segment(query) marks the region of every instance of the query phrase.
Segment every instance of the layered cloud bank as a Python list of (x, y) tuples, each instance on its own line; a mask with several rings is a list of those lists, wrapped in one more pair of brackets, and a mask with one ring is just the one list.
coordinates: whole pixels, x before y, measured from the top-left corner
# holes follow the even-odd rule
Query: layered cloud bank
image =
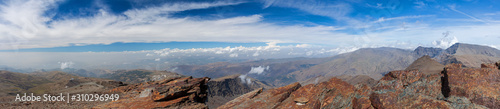
[[(218, 1), (208, 0), (195, 1), (187, 0), (171, 0), (157, 3), (147, 0), (123, 0), (124, 4), (106, 3), (115, 1), (87, 0), (87, 6), (81, 6), (77, 3), (70, 5), (71, 0), (2, 0), (0, 4), (0, 50), (12, 50), (16, 52), (0, 52), (0, 65), (32, 68), (62, 68), (105, 67), (112, 65), (121, 65), (115, 68), (157, 68), (161, 65), (202, 64), (211, 62), (253, 60), (276, 58), (315, 57), (325, 57), (354, 51), (361, 48), (392, 47), (407, 49), (412, 49), (421, 46), (446, 48), (455, 43), (459, 42), (499, 47), (500, 34), (498, 30), (500, 26), (500, 10), (495, 2), (487, 1), (475, 2), (472, 6), (469, 0), (458, 3), (443, 1), (372, 1), (365, 0), (345, 1), (317, 0), (222, 0)], [(172, 48), (151, 50), (117, 51), (66, 53), (46, 53), (42, 52), (18, 53), (14, 50), (30, 48), (36, 48), (74, 46), (82, 46), (94, 44), (108, 44), (120, 42), (139, 42), (143, 43), (166, 42), (170, 41), (193, 42), (267, 43), (265, 46), (224, 46), (199, 48), (195, 47), (184, 49)], [(127, 2), (131, 6), (115, 10), (116, 6), (126, 6)], [(294, 43), (294, 45), (280, 45), (277, 43)], [(255, 70), (260, 73), (260, 66)]]
[[(69, 1), (61, 0), (9, 0), (0, 2), (0, 50), (11, 49), (54, 47), (73, 45), (104, 44), (119, 42), (157, 42), (180, 41), (208, 41), (231, 42), (267, 42), (290, 43), (304, 43), (324, 45), (332, 47), (347, 48), (381, 46), (389, 46), (399, 43), (405, 43), (405, 46), (397, 45), (401, 48), (409, 48), (421, 45), (428, 45), (438, 47), (444, 47), (448, 42), (429, 43), (440, 38), (443, 32), (450, 31), (459, 39), (468, 43), (484, 44), (498, 46), (494, 41), (500, 39), (500, 34), (495, 30), (500, 26), (499, 22), (495, 20), (500, 14), (493, 12), (483, 12), (483, 14), (470, 14), (457, 4), (430, 1), (410, 3), (396, 2), (398, 3), (386, 2), (374, 3), (367, 1), (363, 2), (359, 1), (333, 2), (317, 0), (309, 1), (300, 0), (288, 1), (277, 0), (255, 1), (244, 1), (232, 0), (193, 2), (189, 1), (181, 2), (174, 1), (150, 5), (127, 8), (120, 12), (115, 12), (111, 9), (113, 5), (107, 4), (102, 1), (96, 0), (91, 3), (92, 11), (87, 11), (83, 8), (81, 13), (76, 12), (66, 15), (56, 10)], [(276, 18), (274, 11), (265, 10), (282, 9), (295, 10), (312, 17), (310, 21), (300, 21), (300, 23), (289, 23), (283, 24), (279, 21), (273, 21), (282, 17)], [(240, 13), (238, 6), (244, 6), (257, 3), (255, 7), (247, 7), (252, 10), (263, 11), (259, 13)], [(196, 15), (187, 12), (199, 10), (215, 10), (217, 15), (208, 15), (204, 16)], [(421, 13), (410, 15), (404, 14), (404, 9), (417, 11)], [(294, 16), (298, 13), (293, 13), (282, 18), (290, 18), (290, 22), (294, 21)], [(359, 11), (367, 9), (373, 10), (372, 14)], [(313, 18), (322, 18), (330, 22), (321, 22)], [(133, 5), (141, 4), (141, 1), (133, 1)], [(242, 54), (232, 54), (231, 57), (238, 57)], [(184, 17), (178, 13), (187, 13)]]

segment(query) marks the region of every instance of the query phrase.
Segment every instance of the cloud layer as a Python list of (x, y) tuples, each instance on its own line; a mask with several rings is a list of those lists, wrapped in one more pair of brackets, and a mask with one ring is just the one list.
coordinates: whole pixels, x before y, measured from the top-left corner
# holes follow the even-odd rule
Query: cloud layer
[[(335, 25), (325, 25), (315, 24), (311, 25), (299, 24), (282, 25), (266, 20), (271, 17), (264, 13), (207, 19), (191, 16), (177, 17), (173, 14), (193, 10), (200, 10), (245, 4), (246, 2), (228, 0), (224, 1), (190, 2), (175, 2), (159, 4), (142, 8), (132, 8), (118, 14), (110, 11), (109, 6), (100, 2), (96, 2), (97, 11), (86, 17), (78, 17), (64, 16), (57, 19), (53, 18), (60, 13), (51, 11), (66, 1), (60, 0), (8, 0), (0, 3), (0, 49), (38, 48), (43, 47), (53, 47), (83, 44), (108, 44), (116, 42), (141, 42), (176, 41), (208, 41), (231, 42), (253, 42), (304, 43), (341, 48), (353, 48), (391, 46), (402, 48), (413, 48), (420, 45), (440, 47), (444, 47), (448, 42), (431, 43), (435, 40), (440, 40), (443, 32), (451, 31), (456, 38), (467, 43), (498, 46), (495, 40), (500, 40), (500, 33), (495, 29), (500, 27), (499, 21), (494, 20), (500, 15), (494, 12), (484, 13), (483, 15), (471, 14), (458, 5), (445, 3), (431, 2), (413, 2), (407, 6), (404, 2), (398, 3), (385, 2), (375, 3), (369, 2), (365, 3), (361, 0), (343, 2), (339, 1), (303, 0), (286, 1), (280, 0), (273, 0), (259, 1), (264, 9), (275, 7), (296, 9), (313, 15), (324, 16), (334, 19)], [(442, 13), (453, 13), (457, 16), (463, 16), (450, 19), (440, 18), (438, 13), (420, 13), (408, 15), (402, 9), (414, 8), (418, 10), (429, 8), (441, 9)], [(233, 53), (229, 57), (241, 57), (243, 54)], [(364, 8), (376, 11), (370, 12), (359, 11)], [(264, 53), (255, 51), (252, 55), (259, 56)], [(360, 14), (354, 17), (353, 14)]]

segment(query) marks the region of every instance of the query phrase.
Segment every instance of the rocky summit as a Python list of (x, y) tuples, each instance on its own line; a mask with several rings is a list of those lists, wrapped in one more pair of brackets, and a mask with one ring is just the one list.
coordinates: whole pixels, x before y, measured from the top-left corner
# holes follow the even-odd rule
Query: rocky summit
[(159, 81), (148, 82), (125, 86), (117, 88), (111, 90), (112, 93), (116, 93), (120, 94), (120, 100), (111, 102), (94, 107), (95, 108), (160, 108), (188, 108), (197, 109), (208, 108), (204, 103), (207, 98), (207, 87), (206, 83), (211, 79), (207, 77), (202, 78), (184, 77), (178, 77), (166, 79)]
[(271, 87), (266, 84), (259, 81), (253, 78), (249, 77), (245, 75), (229, 75), (231, 76), (227, 76), (211, 80), (207, 83), (208, 87), (207, 91), (208, 95), (207, 94), (208, 99), (206, 103), (209, 108), (216, 108), (235, 98), (240, 96), (244, 94), (260, 88), (266, 89), (270, 89)]
[(284, 108), (352, 108), (371, 108), (369, 97), (371, 90), (368, 86), (362, 84), (354, 86), (337, 78), (333, 78), (328, 81), (317, 84), (310, 84), (302, 87), (299, 83), (295, 83), (290, 85), (278, 88), (265, 91), (260, 93), (260, 90), (256, 90), (233, 100), (224, 105), (219, 107), (220, 109), (235, 108), (261, 108), (265, 109)]
[[(424, 56), (406, 70), (391, 71), (382, 78), (373, 88), (363, 84), (352, 85), (334, 77), (328, 81), (316, 84), (311, 84), (303, 86), (297, 83), (274, 89), (263, 91), (260, 89), (253, 91), (237, 98), (219, 107), (220, 109), (235, 108), (313, 108), (346, 108), (365, 109), (369, 108), (388, 109), (427, 108), (461, 108), (459, 109), (472, 108), (478, 109), (485, 108), (500, 108), (500, 62), (489, 64), (483, 64), (481, 68), (472, 68), (464, 67), (460, 64), (450, 64), (443, 67), (439, 66), (442, 70), (436, 73), (436, 67), (430, 67), (429, 65), (438, 65), (430, 57)], [(428, 63), (432, 63), (427, 65), (423, 63)]]
[(447, 81), (447, 86), (443, 87), (444, 91), (443, 93), (445, 97), (454, 98), (454, 97), (463, 98), (467, 98), (465, 102), (470, 102), (490, 108), (496, 108), (496, 109), (500, 108), (500, 70), (498, 70), (498, 65), (496, 66), (497, 68), (462, 68), (460, 64), (452, 64), (446, 66), (444, 73), (445, 81)]

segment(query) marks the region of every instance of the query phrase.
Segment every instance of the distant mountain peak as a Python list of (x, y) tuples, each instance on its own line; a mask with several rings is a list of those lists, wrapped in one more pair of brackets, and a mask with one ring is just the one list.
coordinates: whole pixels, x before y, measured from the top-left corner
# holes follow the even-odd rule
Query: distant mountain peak
[(416, 48), (413, 52), (414, 53), (418, 56), (423, 56), (427, 55), (431, 57), (434, 57), (440, 54), (440, 53), (444, 50), (440, 48), (428, 47), (424, 47), (420, 46)]
[(461, 43), (456, 43), (454, 44), (445, 50), (446, 53), (456, 55), (482, 55), (496, 57), (500, 57), (500, 50), (490, 47), (486, 46), (469, 44)]
[(445, 66), (441, 64), (435, 60), (433, 60), (430, 56), (426, 55), (421, 57), (416, 60), (411, 64), (404, 70), (419, 70), (424, 73), (427, 74), (436, 74), (441, 72)]

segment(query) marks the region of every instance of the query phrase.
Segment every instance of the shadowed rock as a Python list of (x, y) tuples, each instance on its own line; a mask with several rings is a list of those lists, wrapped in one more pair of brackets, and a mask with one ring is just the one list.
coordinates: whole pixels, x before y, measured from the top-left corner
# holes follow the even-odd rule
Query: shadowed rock
[(208, 99), (206, 103), (209, 108), (216, 108), (224, 104), (229, 101), (230, 101), (239, 96), (254, 90), (262, 88), (267, 89), (271, 88), (270, 86), (253, 78), (251, 78), (245, 75), (229, 75), (231, 76), (227, 76), (215, 79), (212, 80), (207, 83), (208, 87), (208, 91), (207, 89), (208, 95)]
[[(230, 103), (228, 103), (219, 107), (221, 109), (235, 108), (239, 109), (250, 108), (254, 109), (258, 108), (265, 109), (270, 109), (278, 107), (280, 103), (289, 97), (291, 93), (301, 87), (302, 86), (298, 83), (295, 83), (282, 87), (274, 89), (271, 89), (261, 93), (250, 99), (245, 101), (236, 103), (236, 101), (230, 101)], [(239, 97), (234, 100), (243, 100), (245, 99)]]

